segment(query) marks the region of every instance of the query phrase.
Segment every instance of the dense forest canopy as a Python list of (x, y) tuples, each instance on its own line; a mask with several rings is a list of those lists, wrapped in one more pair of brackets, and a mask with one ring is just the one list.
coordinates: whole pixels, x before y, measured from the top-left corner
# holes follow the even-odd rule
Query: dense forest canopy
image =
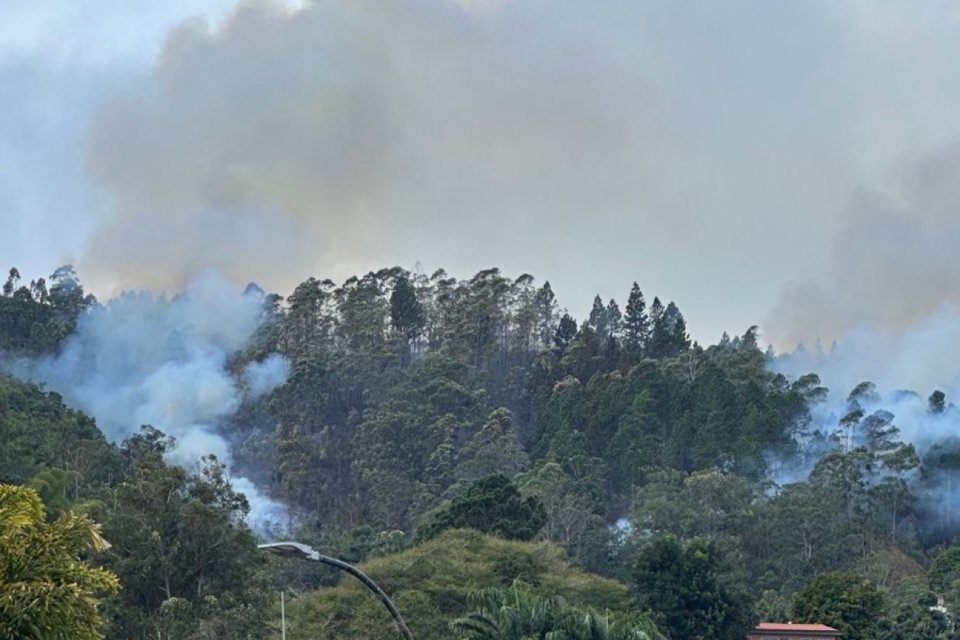
[[(760, 346), (756, 327), (707, 347), (691, 341), (681, 309), (633, 286), (620, 301), (595, 299), (588, 317), (578, 321), (562, 308), (549, 283), (488, 268), (468, 279), (389, 268), (337, 283), (310, 277), (285, 298), (250, 285), (241, 293), (222, 283), (164, 298), (141, 296), (102, 304), (85, 293), (76, 272), (67, 266), (27, 284), (13, 268), (0, 296), (0, 347), (9, 376), (0, 380), (0, 483), (33, 486), (51, 518), (78, 511), (101, 523), (110, 548), (89, 553), (88, 561), (118, 576), (122, 589), (103, 600), (107, 638), (266, 638), (277, 620), (269, 604), (280, 587), (295, 595), (292, 638), (331, 628), (339, 638), (379, 637), (375, 617), (349, 618), (359, 593), (325, 570), (262, 557), (254, 542), (282, 532), (353, 562), (363, 562), (388, 585), (422, 637), (477, 636), (470, 615), (496, 625), (512, 619), (500, 590), (514, 586), (532, 609), (551, 612), (553, 624), (611, 612), (618, 632), (670, 638), (741, 639), (757, 619), (831, 622), (855, 638), (953, 638), (952, 615), (960, 603), (957, 497), (960, 439), (950, 433), (958, 413), (944, 393), (891, 395), (866, 380), (852, 389), (826, 389), (815, 372), (788, 378)], [(583, 599), (583, 583), (603, 585), (607, 600)], [(204, 390), (203, 404), (172, 383), (172, 377)], [(117, 370), (139, 382), (129, 393), (111, 377)], [(267, 503), (272, 522), (250, 518)]]

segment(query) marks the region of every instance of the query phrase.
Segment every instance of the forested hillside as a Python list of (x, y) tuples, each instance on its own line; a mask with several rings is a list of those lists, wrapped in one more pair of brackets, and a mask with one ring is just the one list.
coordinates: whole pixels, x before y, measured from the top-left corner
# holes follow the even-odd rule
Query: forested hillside
[[(338, 580), (327, 571), (261, 556), (244, 518), (250, 505), (229, 481), (231, 473), (246, 476), (286, 508), (275, 529), (352, 562), (366, 562), (424, 638), (470, 633), (453, 621), (498, 599), (472, 593), (514, 585), (530, 599), (566, 596), (566, 607), (584, 607), (677, 640), (742, 638), (757, 619), (823, 622), (862, 639), (953, 638), (951, 614), (960, 607), (960, 547), (951, 547), (959, 528), (945, 483), (960, 469), (959, 440), (921, 447), (907, 442), (868, 381), (846, 394), (846, 410), (827, 428), (814, 414), (828, 394), (814, 371), (795, 380), (773, 372), (754, 327), (710, 347), (691, 342), (678, 305), (645, 296), (637, 284), (618, 301), (595, 299), (589, 316), (578, 322), (556, 300), (549, 283), (489, 269), (465, 280), (392, 268), (337, 283), (310, 278), (285, 297), (247, 288), (262, 299), (262, 315), (253, 336), (222, 365), (243, 385), (249, 365), (279, 354), (290, 364), (286, 382), (266, 393), (248, 395), (215, 429), (232, 447), (231, 469), (212, 456), (187, 469), (171, 464), (172, 439), (149, 425), (123, 442), (108, 442), (91, 418), (65, 406), (57, 393), (11, 377), (0, 380), (0, 482), (36, 487), (51, 517), (72, 509), (99, 521), (112, 548), (91, 555), (89, 561), (117, 573), (122, 589), (104, 600), (107, 638), (272, 638), (274, 593), (281, 587), (293, 593), (292, 638), (330, 630), (344, 638), (386, 637), (352, 601), (363, 597), (352, 585), (311, 593)], [(22, 360), (56, 356), (99, 307), (68, 267), (25, 285), (13, 269), (0, 299), (0, 347), (12, 372)], [(956, 411), (936, 392), (926, 410), (934, 420)], [(583, 585), (603, 585), (608, 599), (585, 593)], [(946, 609), (929, 608), (943, 597)]]

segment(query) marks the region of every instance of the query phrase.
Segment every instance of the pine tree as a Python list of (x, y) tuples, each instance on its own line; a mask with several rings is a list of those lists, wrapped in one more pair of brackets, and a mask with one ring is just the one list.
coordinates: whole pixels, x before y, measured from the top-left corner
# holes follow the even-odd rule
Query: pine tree
[(594, 299), (590, 314), (588, 319), (587, 324), (594, 332), (600, 342), (603, 342), (608, 334), (607, 317), (606, 309), (599, 295), (596, 295)]
[(609, 301), (605, 310), (605, 322), (607, 330), (606, 338), (619, 339), (623, 321), (623, 316), (617, 303), (612, 297)]
[(561, 351), (565, 350), (569, 344), (577, 334), (577, 325), (575, 320), (568, 313), (564, 313), (560, 319), (553, 339), (555, 347)]
[(645, 354), (654, 358), (664, 357), (667, 351), (670, 337), (664, 307), (658, 297), (655, 297), (650, 308), (650, 338), (645, 347)]
[(665, 310), (664, 315), (667, 324), (668, 336), (667, 342), (668, 346), (666, 355), (671, 356), (675, 356), (687, 350), (690, 346), (690, 340), (686, 330), (686, 326), (685, 319), (679, 309), (674, 302), (670, 302)]
[(630, 292), (625, 311), (623, 327), (624, 333), (624, 346), (630, 353), (635, 354), (641, 353), (649, 338), (650, 325), (646, 310), (646, 304), (642, 293), (637, 283), (634, 282)]

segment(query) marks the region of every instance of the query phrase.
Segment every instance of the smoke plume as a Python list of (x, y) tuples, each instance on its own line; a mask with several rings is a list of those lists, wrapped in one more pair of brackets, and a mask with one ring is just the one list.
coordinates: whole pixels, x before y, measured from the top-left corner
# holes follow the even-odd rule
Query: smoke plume
[[(797, 426), (798, 456), (787, 459), (772, 457), (768, 460), (771, 479), (780, 484), (805, 480), (823, 454), (837, 448), (847, 449), (866, 444), (866, 422), (878, 416), (897, 428), (890, 441), (913, 445), (921, 461), (933, 463), (922, 471), (915, 469), (905, 475), (922, 505), (951, 526), (957, 525), (953, 514), (960, 514), (960, 470), (949, 464), (943, 467), (937, 459), (950, 460), (960, 449), (960, 410), (952, 401), (960, 391), (956, 362), (950, 363), (950, 349), (937, 349), (960, 338), (957, 309), (945, 309), (934, 314), (920, 325), (902, 333), (887, 330), (861, 329), (848, 333), (828, 350), (803, 348), (773, 360), (772, 368), (794, 378), (809, 372), (817, 372), (829, 393), (810, 406), (809, 422)], [(862, 382), (875, 382), (876, 387), (856, 399), (856, 408), (862, 410), (864, 418), (846, 429), (841, 423), (853, 407), (848, 394)], [(945, 393), (938, 408), (932, 400), (935, 390)]]
[[(43, 384), (62, 395), (66, 403), (93, 416), (107, 437), (118, 442), (138, 432), (142, 425), (150, 424), (176, 439), (177, 445), (170, 460), (191, 469), (202, 456), (213, 454), (230, 467), (232, 459), (230, 443), (216, 431), (219, 425), (235, 413), (242, 401), (266, 394), (286, 379), (287, 361), (277, 354), (247, 366), (238, 380), (226, 369), (229, 356), (245, 345), (262, 320), (262, 298), (258, 295), (243, 295), (220, 277), (210, 272), (192, 281), (182, 292), (171, 298), (150, 293), (126, 293), (82, 315), (75, 333), (67, 339), (58, 355), (14, 363), (14, 374)], [(243, 477), (232, 477), (235, 488), (245, 493), (251, 505), (250, 524), (259, 529), (282, 521), (283, 509)]]
[[(907, 364), (908, 371), (920, 367), (939, 384), (949, 383), (956, 375), (956, 367), (941, 368), (948, 360), (942, 349), (948, 349), (954, 362), (960, 361), (960, 342), (925, 343), (921, 337), (944, 330), (943, 325), (960, 320), (956, 313), (960, 300), (960, 253), (955, 249), (960, 243), (960, 144), (954, 144), (906, 164), (898, 173), (898, 188), (894, 195), (860, 193), (846, 213), (844, 226), (832, 241), (831, 256), (823, 271), (785, 287), (766, 325), (768, 334), (775, 344), (791, 347), (801, 340), (809, 345), (820, 339), (826, 343), (838, 339), (855, 342), (860, 353), (872, 363), (879, 359), (862, 343), (873, 338), (877, 354), (897, 351), (916, 364)], [(931, 350), (941, 350), (930, 362), (920, 355), (932, 355)], [(909, 345), (916, 355), (899, 350)], [(911, 380), (903, 380), (898, 384), (916, 384)]]
[(588, 213), (594, 229), (635, 205), (650, 164), (641, 152), (649, 96), (643, 79), (592, 45), (589, 36), (557, 29), (521, 11), (491, 11), (486, 3), (427, 0), (334, 0), (292, 9), (266, 1), (243, 3), (222, 27), (212, 31), (199, 21), (185, 24), (171, 34), (151, 76), (101, 108), (92, 126), (88, 154), (90, 171), (115, 201), (107, 222), (94, 232), (79, 268), (89, 279), (126, 286), (177, 287), (199, 269), (212, 267), (234, 280), (258, 279), (273, 289), (289, 289), (297, 280), (318, 271), (338, 277), (384, 262), (414, 263), (418, 244), (438, 237), (431, 260), (438, 263), (474, 246), (476, 236), (501, 239), (484, 249), (483, 265), (497, 260), (503, 244), (561, 232)]
[[(936, 447), (953, 455), (960, 447), (960, 410), (949, 403), (960, 395), (960, 281), (955, 277), (960, 270), (960, 145), (954, 144), (903, 162), (896, 173), (894, 194), (860, 193), (848, 209), (842, 229), (833, 240), (830, 260), (822, 272), (785, 287), (767, 325), (772, 340), (779, 345), (801, 344), (793, 352), (775, 359), (771, 367), (794, 378), (814, 371), (830, 393), (811, 407), (811, 423), (804, 426), (806, 445), (799, 460), (778, 461), (772, 471), (779, 482), (804, 478), (821, 454), (844, 441), (809, 439), (815, 434), (828, 437), (842, 432), (841, 421), (851, 408), (848, 395), (861, 381), (875, 382), (877, 391), (857, 400), (867, 419), (878, 410), (899, 429), (898, 440), (913, 444), (922, 460)], [(909, 476), (923, 503), (952, 522), (952, 514), (960, 512), (960, 471), (949, 466), (942, 468), (935, 466)], [(928, 399), (938, 389), (947, 399), (939, 409), (933, 409)], [(851, 429), (863, 431), (863, 421)]]

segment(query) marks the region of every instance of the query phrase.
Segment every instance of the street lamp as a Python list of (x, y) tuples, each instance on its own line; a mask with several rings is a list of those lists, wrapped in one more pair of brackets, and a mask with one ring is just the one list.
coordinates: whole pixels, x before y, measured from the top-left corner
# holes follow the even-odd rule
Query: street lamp
[(299, 542), (285, 541), (258, 545), (259, 549), (265, 550), (280, 556), (318, 562), (333, 566), (349, 573), (358, 579), (377, 596), (387, 609), (395, 621), (401, 633), (406, 640), (414, 640), (412, 635), (401, 615), (385, 592), (368, 576), (354, 566), (335, 558), (321, 554), (310, 546)]

